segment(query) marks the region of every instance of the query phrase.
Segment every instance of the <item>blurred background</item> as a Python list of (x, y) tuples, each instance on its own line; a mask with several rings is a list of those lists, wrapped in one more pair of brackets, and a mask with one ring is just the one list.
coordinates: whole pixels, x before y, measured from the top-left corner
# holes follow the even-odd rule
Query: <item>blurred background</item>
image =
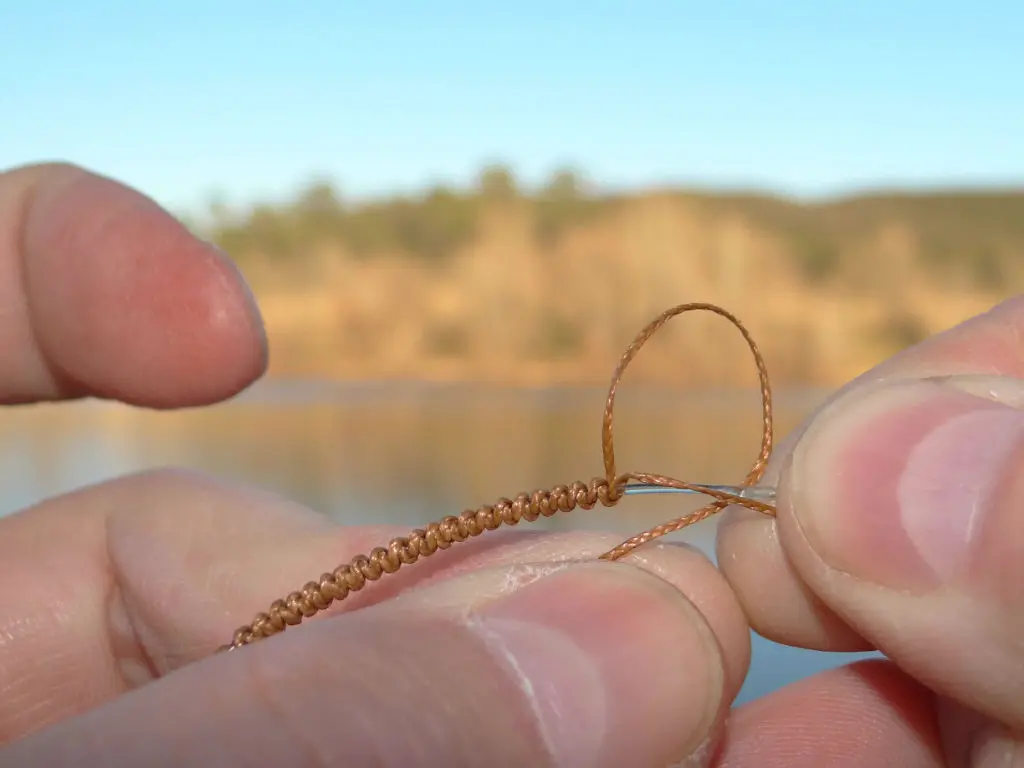
[[(256, 292), (269, 330), (272, 371), (259, 385), (223, 406), (169, 415), (92, 402), (11, 410), (0, 421), (0, 515), (86, 483), (161, 464), (191, 466), (297, 498), (344, 523), (418, 524), (506, 495), (600, 474), (599, 426), (604, 389), (623, 346), (660, 310), (684, 301), (716, 301), (739, 313), (760, 343), (777, 386), (779, 435), (793, 428), (835, 387), (908, 345), (989, 308), (1024, 285), (1024, 51), (1019, 40), (1024, 8), (1011, 0), (975, 5), (947, 2), (859, 3), (524, 2), (501, 4), (391, 2), (275, 4), (186, 0), (160, 5), (95, 0), (5, 7), (0, 16), (0, 168), (46, 160), (71, 160), (147, 192), (235, 258)], [(618, 418), (618, 455), (623, 466), (706, 482), (732, 482), (743, 476), (758, 450), (757, 383), (741, 338), (719, 318), (687, 316), (672, 324), (641, 354), (626, 378)], [(741, 701), (848, 658), (777, 647), (755, 638), (754, 667)], [(602, 528), (630, 533), (685, 510), (686, 502), (643, 497), (608, 511), (578, 512), (544, 523), (550, 528)], [(714, 520), (680, 535), (713, 555)]]

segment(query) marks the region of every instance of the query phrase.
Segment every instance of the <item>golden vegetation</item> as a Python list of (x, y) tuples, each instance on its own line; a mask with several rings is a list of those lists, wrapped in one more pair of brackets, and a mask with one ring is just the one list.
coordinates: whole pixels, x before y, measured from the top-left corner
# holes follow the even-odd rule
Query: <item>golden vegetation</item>
[[(237, 215), (213, 205), (205, 234), (234, 256), (254, 287), (270, 329), (272, 373), (363, 378), (455, 379), (534, 384), (605, 382), (622, 347), (648, 319), (671, 304), (696, 300), (720, 302), (740, 314), (760, 341), (777, 382), (837, 385), (902, 347), (982, 311), (1011, 293), (1024, 277), (1024, 191), (875, 194), (807, 204), (768, 195), (712, 194), (667, 189), (619, 196), (590, 194), (570, 171), (557, 173), (538, 193), (524, 194), (504, 167), (485, 169), (473, 190), (438, 188), (413, 196), (350, 204), (326, 184), (313, 184), (288, 205), (259, 205)], [(632, 376), (678, 382), (750, 383), (747, 358), (713, 322), (688, 319), (654, 343), (660, 353), (645, 355)]]

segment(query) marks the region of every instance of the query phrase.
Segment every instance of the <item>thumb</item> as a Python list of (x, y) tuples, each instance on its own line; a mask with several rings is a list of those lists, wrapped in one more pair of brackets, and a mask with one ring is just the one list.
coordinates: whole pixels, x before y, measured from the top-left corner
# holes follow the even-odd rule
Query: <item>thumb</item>
[(812, 590), (857, 631), (914, 677), (937, 691), (1016, 730), (1024, 725), (1024, 381), (1005, 377), (959, 376), (869, 386), (840, 399), (816, 418), (796, 448), (780, 483), (779, 532), (787, 554)]
[(726, 703), (723, 663), (713, 632), (681, 592), (643, 569), (622, 563), (548, 564), (480, 571), (412, 591), (365, 609), (318, 621), (294, 631), (184, 667), (88, 713), (12, 744), (0, 754), (2, 765), (146, 765), (150, 766), (333, 765), (566, 766), (667, 765), (702, 749)]

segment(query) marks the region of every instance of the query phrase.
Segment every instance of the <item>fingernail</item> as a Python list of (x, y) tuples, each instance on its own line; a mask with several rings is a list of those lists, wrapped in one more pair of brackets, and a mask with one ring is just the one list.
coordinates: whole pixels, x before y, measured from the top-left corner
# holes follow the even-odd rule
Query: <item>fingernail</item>
[(256, 298), (238, 263), (222, 247), (211, 241), (202, 242), (227, 265), (231, 268), (246, 301), (248, 310), (256, 323), (262, 325), (262, 319)]
[(706, 742), (716, 719), (723, 688), (722, 664), (713, 635), (696, 608), (675, 587), (637, 568), (619, 563), (583, 564), (542, 579), (486, 605), (471, 623), (520, 685), (531, 706), (552, 757), (552, 764), (570, 766), (667, 765), (682, 760)]
[(794, 453), (788, 480), (791, 509), (811, 546), (829, 566), (892, 589), (926, 591), (950, 581), (964, 567), (996, 497), (1012, 455), (1024, 445), (1024, 412), (944, 382), (918, 381), (891, 385), (837, 402), (812, 425)]
[(262, 316), (257, 299), (249, 283), (237, 262), (221, 247), (211, 241), (203, 240), (204, 245), (221, 259), (222, 263), (230, 269), (236, 285), (241, 290), (246, 312), (252, 328), (256, 333), (260, 346), (261, 367), (266, 367), (269, 354), (269, 345)]

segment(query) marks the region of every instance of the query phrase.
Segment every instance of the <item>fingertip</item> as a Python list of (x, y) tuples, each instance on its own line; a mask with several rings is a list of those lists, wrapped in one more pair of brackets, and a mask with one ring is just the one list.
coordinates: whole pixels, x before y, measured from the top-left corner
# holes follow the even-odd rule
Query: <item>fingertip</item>
[(792, 472), (780, 488), (779, 521), (786, 552), (810, 589), (905, 671), (933, 689), (1017, 728), (1024, 720), (1021, 695), (1019, 620), (1021, 559), (1019, 503), (1024, 486), (1017, 482), (1024, 464), (1024, 419), (1019, 409), (999, 403), (999, 392), (1012, 392), (1011, 402), (1022, 400), (1020, 380), (1007, 379), (981, 397), (973, 394), (979, 379), (973, 375), (965, 392), (958, 377), (893, 382), (853, 392), (822, 416), (794, 455)]
[[(716, 554), (718, 565), (752, 629), (766, 639), (789, 646), (831, 652), (853, 652), (873, 650), (868, 642), (855, 632), (809, 589), (788, 558), (779, 536), (779, 522), (776, 518), (733, 504), (721, 512), (716, 540)], [(760, 483), (769, 486), (784, 485), (793, 452), (809, 427), (806, 421), (779, 441)]]
[(23, 280), (34, 336), (61, 395), (90, 393), (153, 407), (191, 406), (216, 401), (237, 393), (263, 373), (267, 363), (267, 348), (260, 312), (237, 267), (219, 249), (201, 241), (151, 199), (115, 181), (68, 165), (37, 167), (22, 231)]
[[(425, 569), (418, 585), (431, 587), (434, 604), (460, 605), (501, 592), (509, 591), (571, 563), (593, 561), (617, 543), (617, 537), (609, 534), (579, 531), (568, 533), (524, 534), (517, 532), (504, 537), (505, 545), (498, 545), (501, 535), (496, 533), (490, 540), (494, 545), (486, 545), (486, 539), (474, 545), (475, 555), (467, 552), (460, 561), (451, 562), (451, 550), (443, 557), (452, 564), (442, 564), (433, 572), (429, 571), (431, 561), (415, 567)], [(635, 550), (618, 563), (643, 570), (681, 592), (702, 617), (716, 641), (724, 670), (724, 700), (732, 701), (741, 689), (749, 667), (751, 652), (749, 625), (734, 592), (719, 571), (703, 552), (688, 544), (656, 542)]]
[(680, 591), (697, 610), (708, 626), (718, 645), (725, 674), (723, 699), (731, 702), (741, 690), (749, 669), (751, 657), (750, 626), (742, 606), (735, 593), (713, 562), (698, 549), (684, 544), (662, 544), (636, 550), (628, 561), (665, 581)]
[[(552, 750), (557, 754), (593, 750), (592, 738), (603, 731), (600, 761), (587, 764), (622, 764), (628, 755), (641, 764), (640, 755), (676, 756), (701, 750), (714, 733), (742, 684), (749, 662), (749, 629), (727, 584), (703, 554), (688, 546), (655, 544), (614, 563), (593, 559), (616, 543), (608, 535), (578, 534), (538, 537), (536, 542), (519, 542), (481, 557), (473, 568), (408, 593), (385, 608), (396, 615), (415, 616), (424, 614), (498, 619), (481, 630), (488, 636), (498, 633), (501, 647), (513, 656), (514, 665), (531, 683), (523, 689), (545, 690), (566, 722), (570, 708), (579, 716), (562, 735), (573, 743)], [(599, 716), (588, 708), (605, 701), (604, 726), (581, 724), (578, 718)], [(566, 680), (570, 672), (585, 683)], [(572, 639), (567, 645), (551, 634)], [(515, 555), (529, 552), (531, 561)]]
[(752, 629), (767, 639), (790, 646), (830, 652), (856, 652), (873, 650), (871, 644), (854, 631), (809, 589), (788, 559), (779, 540), (777, 523), (761, 514), (740, 508), (729, 508), (720, 525), (716, 545), (719, 567), (735, 594)]

